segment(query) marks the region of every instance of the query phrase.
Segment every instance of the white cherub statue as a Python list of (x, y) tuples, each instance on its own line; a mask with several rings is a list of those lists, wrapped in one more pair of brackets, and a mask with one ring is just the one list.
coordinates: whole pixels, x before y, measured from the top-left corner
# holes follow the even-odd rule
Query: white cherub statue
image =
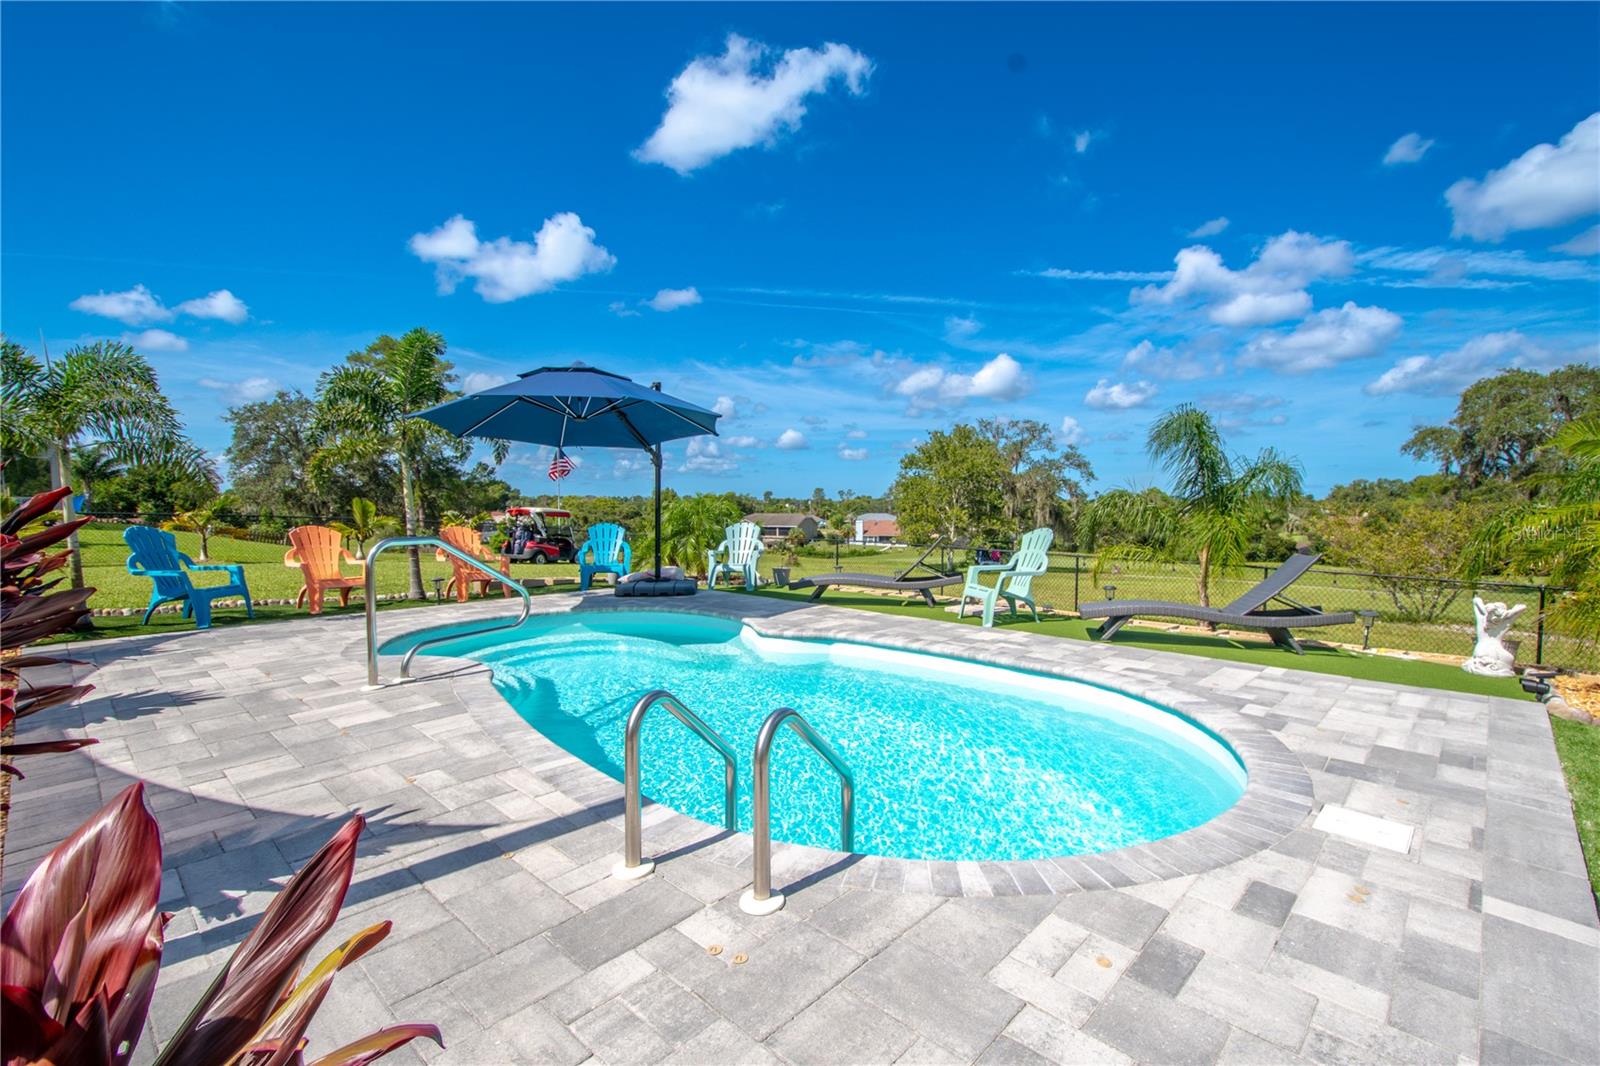
[(1472, 656), (1461, 667), (1467, 672), (1483, 676), (1506, 677), (1514, 676), (1514, 655), (1502, 644), (1502, 639), (1515, 620), (1526, 608), (1526, 604), (1507, 605), (1502, 602), (1487, 603), (1480, 597), (1474, 596), (1473, 603), (1477, 634)]

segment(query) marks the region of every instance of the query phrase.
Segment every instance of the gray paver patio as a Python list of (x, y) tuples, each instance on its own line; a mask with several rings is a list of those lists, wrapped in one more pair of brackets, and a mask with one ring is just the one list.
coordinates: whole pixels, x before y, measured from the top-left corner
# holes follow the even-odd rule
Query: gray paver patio
[[(513, 713), (475, 662), (421, 657), (418, 682), (365, 693), (360, 620), (327, 618), (193, 634), (128, 638), (75, 648), (98, 691), (80, 705), (32, 719), (26, 739), (92, 734), (102, 743), (81, 752), (35, 758), (15, 790), (5, 873), (7, 901), (44, 853), (107, 798), (140, 778), (164, 831), (163, 906), (176, 912), (140, 1061), (146, 1063), (282, 882), (354, 809), (369, 818), (346, 911), (330, 938), (387, 916), (396, 922), (389, 941), (343, 975), (312, 1031), (312, 1051), (395, 1019), (438, 1022), (449, 1048), (406, 1048), (399, 1061), (660, 1062), (1600, 1062), (1600, 931), (1544, 710), (1536, 704), (1356, 681), (1202, 658), (1044, 638), (1020, 626), (988, 631), (724, 593), (658, 606), (738, 615), (768, 634), (837, 637), (1024, 667), (1134, 691), (1216, 728), (1241, 753), (1251, 777), (1244, 799), (1201, 831), (1106, 855), (1027, 863), (926, 863), (777, 847), (774, 882), (790, 889), (789, 906), (766, 919), (743, 915), (735, 901), (749, 880), (750, 841), (654, 806), (644, 812), (645, 851), (660, 861), (653, 877), (626, 883), (609, 876), (621, 843), (621, 786), (548, 742)], [(1414, 827), (1410, 853), (1400, 855), (1309, 828), (1326, 802)], [(385, 635), (505, 611), (497, 601), (380, 616)], [(539, 612), (622, 606), (601, 593), (539, 597)]]

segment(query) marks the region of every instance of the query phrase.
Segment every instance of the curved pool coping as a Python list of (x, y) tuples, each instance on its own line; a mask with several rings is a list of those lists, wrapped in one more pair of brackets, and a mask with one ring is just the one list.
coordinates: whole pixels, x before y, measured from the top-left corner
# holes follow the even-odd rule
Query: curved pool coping
[[(922, 860), (855, 854), (774, 841), (772, 858), (774, 888), (783, 892), (838, 872), (847, 886), (946, 896), (1040, 895), (1125, 887), (1203, 873), (1268, 849), (1303, 824), (1313, 807), (1312, 781), (1298, 758), (1278, 738), (1243, 713), (1201, 693), (1167, 683), (1160, 672), (1093, 671), (1099, 647), (1009, 628), (988, 630), (817, 605), (715, 593), (669, 599), (617, 601), (603, 592), (574, 597), (539, 597), (534, 604), (534, 615), (605, 611), (690, 613), (740, 621), (766, 637), (841, 641), (942, 656), (1086, 683), (1135, 696), (1171, 711), (1220, 737), (1243, 762), (1247, 777), (1243, 793), (1230, 808), (1198, 827), (1150, 842), (1109, 851), (1046, 859), (980, 861)], [(519, 716), (492, 682), (492, 670), (478, 660), (419, 654), (416, 684), (444, 680), (477, 723), (493, 737), (518, 732), (537, 738), (535, 769), (578, 803), (622, 803), (622, 784), (550, 740)], [(645, 855), (669, 863), (672, 855), (693, 851), (722, 865), (750, 870), (753, 838), (647, 801), (643, 819)], [(398, 667), (398, 655), (386, 655), (379, 660), (391, 678)], [(351, 644), (364, 655), (364, 639)]]

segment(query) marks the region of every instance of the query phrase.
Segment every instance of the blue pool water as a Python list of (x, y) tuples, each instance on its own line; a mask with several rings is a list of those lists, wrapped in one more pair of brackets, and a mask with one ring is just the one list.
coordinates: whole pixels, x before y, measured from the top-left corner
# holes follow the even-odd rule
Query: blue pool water
[[(733, 621), (682, 613), (637, 610), (535, 618), (519, 628), (436, 645), (428, 653), (468, 657), (491, 665), (496, 687), (530, 725), (596, 768), (621, 781), (624, 723), (637, 697), (653, 688), (667, 688), (727, 739), (739, 757), (739, 827), (750, 829), (751, 754), (760, 723), (777, 706), (796, 707), (849, 764), (856, 778), (856, 851), (905, 858), (1007, 860), (1096, 852), (1149, 841), (1198, 826), (1234, 804), (1246, 780), (1238, 757), (1215, 737), (1171, 711), (1108, 689), (936, 656), (879, 649), (852, 643), (781, 640), (761, 636)], [(714, 825), (722, 821), (721, 758), (662, 709), (655, 710), (642, 729), (642, 783), (645, 796)], [(779, 840), (826, 848), (839, 847), (839, 788), (833, 771), (796, 736), (784, 729), (772, 748), (772, 831)], [(386, 644), (387, 654), (405, 650), (417, 633)]]

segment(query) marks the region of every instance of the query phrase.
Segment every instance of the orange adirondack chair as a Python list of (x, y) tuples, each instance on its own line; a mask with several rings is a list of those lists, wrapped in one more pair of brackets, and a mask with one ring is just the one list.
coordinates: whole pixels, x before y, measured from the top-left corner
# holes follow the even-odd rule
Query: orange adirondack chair
[[(508, 565), (502, 557), (490, 551), (483, 543), (480, 533), (474, 529), (462, 526), (446, 526), (439, 531), (440, 538), (456, 548), (491, 565), (508, 580), (511, 576)], [(453, 575), (446, 587), (446, 594), (453, 594), (459, 602), (467, 602), (471, 586), (479, 585), (480, 595), (487, 595), (489, 586), (498, 582), (483, 571), (469, 565), (441, 550), (436, 550), (436, 558), (442, 561), (448, 560), (452, 567)], [(504, 582), (499, 582), (502, 596), (509, 594)]]
[[(343, 538), (336, 530), (323, 526), (299, 526), (287, 534), (292, 547), (284, 556), (284, 566), (301, 568), (304, 582), (296, 601), (297, 608), (309, 599), (311, 615), (321, 614), (326, 592), (338, 592), (341, 606), (348, 606), (351, 591), (364, 585), (366, 564), (343, 547)], [(341, 566), (345, 560), (361, 568), (361, 572), (353, 576), (342, 573)]]

